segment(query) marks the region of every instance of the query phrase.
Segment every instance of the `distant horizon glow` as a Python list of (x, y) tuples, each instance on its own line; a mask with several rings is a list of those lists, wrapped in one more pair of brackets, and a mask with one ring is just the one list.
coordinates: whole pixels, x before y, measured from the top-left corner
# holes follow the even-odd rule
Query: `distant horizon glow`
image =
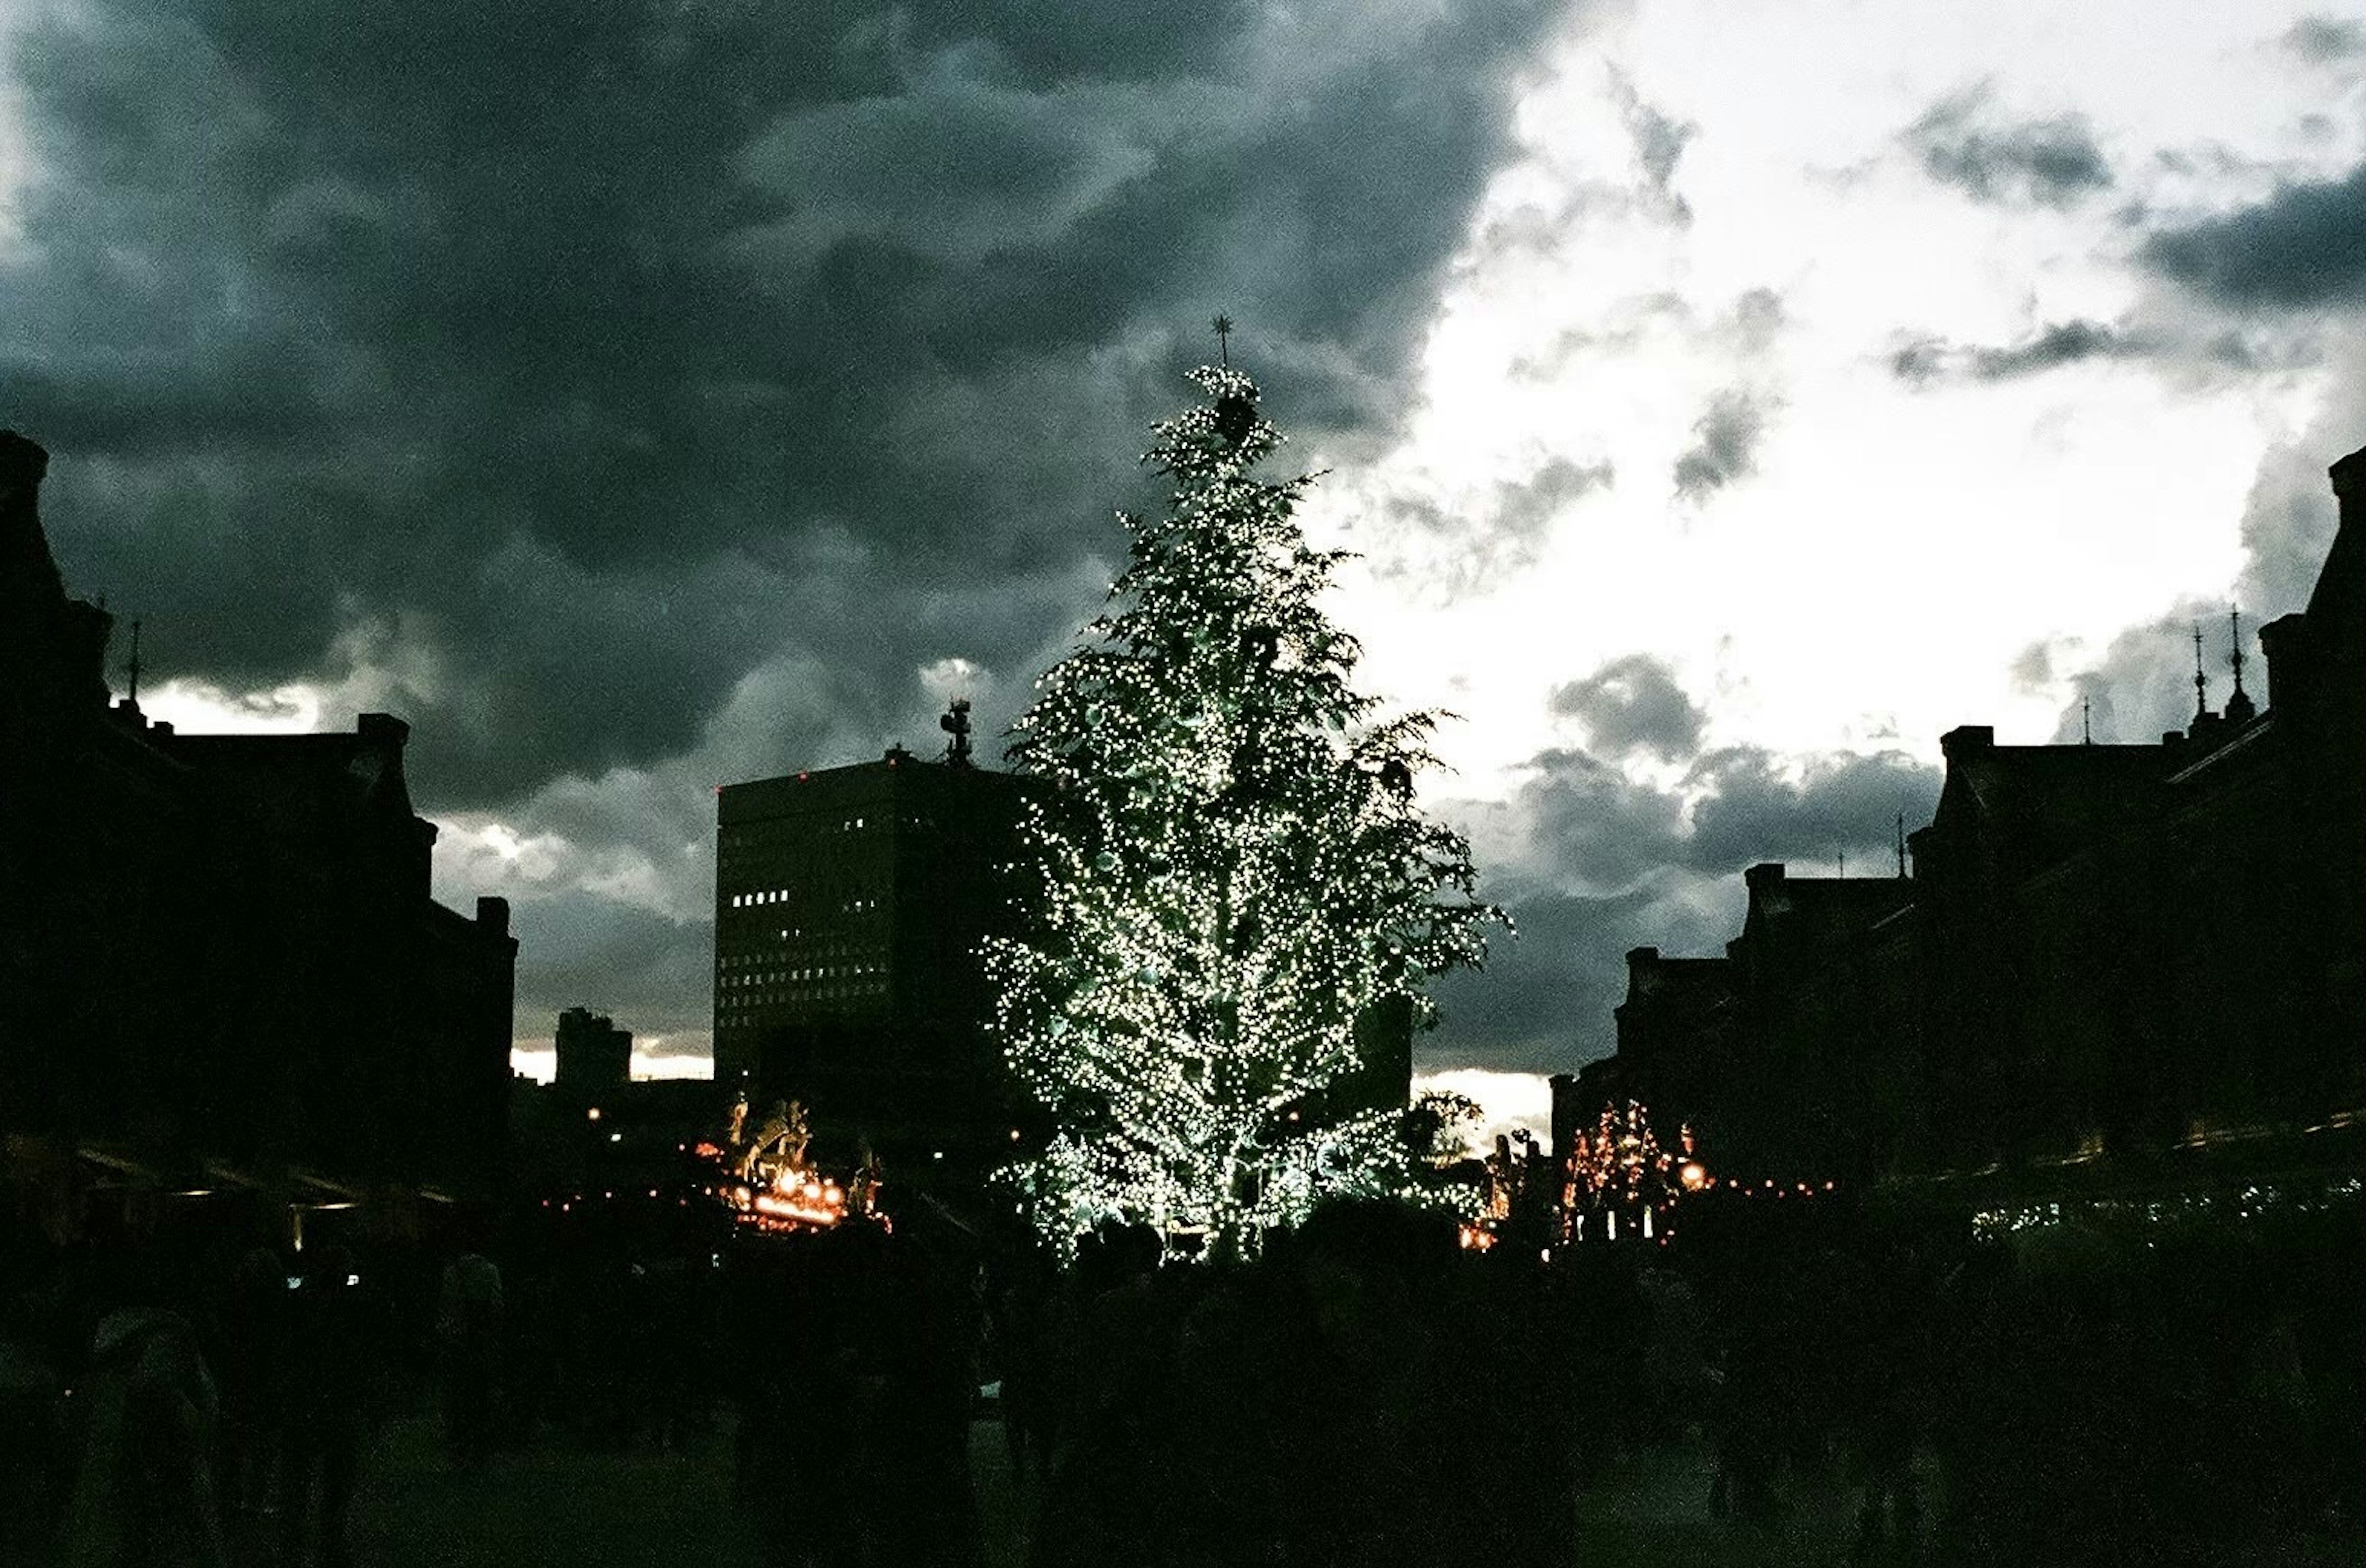
[(1551, 1105), (1549, 1079), (1547, 1075), (1474, 1068), (1459, 1068), (1414, 1075), (1411, 1088), (1415, 1097), (1433, 1091), (1459, 1094), (1478, 1103), (1483, 1111), (1481, 1124), (1466, 1139), (1466, 1154), (1481, 1156), (1493, 1151), (1495, 1137), (1523, 1129), (1535, 1133), (1540, 1145), (1549, 1141)]
[[(641, 1050), (637, 1043), (631, 1055), (629, 1071), (631, 1081), (712, 1079), (714, 1061), (709, 1054), (688, 1055)], [(556, 1051), (550, 1037), (536, 1039), (513, 1044), (510, 1059), (513, 1072), (540, 1083), (549, 1083), (556, 1077)], [(659, 1037), (650, 1043), (660, 1043), (663, 1037)]]

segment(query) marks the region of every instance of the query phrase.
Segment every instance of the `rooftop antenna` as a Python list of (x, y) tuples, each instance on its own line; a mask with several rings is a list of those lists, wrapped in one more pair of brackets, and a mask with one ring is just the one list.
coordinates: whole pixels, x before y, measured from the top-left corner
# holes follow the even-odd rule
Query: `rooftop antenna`
[(1844, 881), (1846, 873), (1845, 852), (1842, 851), (1838, 852), (1838, 877)]
[(126, 668), (129, 679), (129, 685), (126, 702), (127, 706), (136, 709), (141, 676), (145, 667), (141, 655), (141, 622), (136, 618), (131, 625), (131, 648)]
[(1228, 349), (1228, 337), (1234, 325), (1228, 315), (1218, 313), (1210, 324), (1220, 339), (1220, 361), (1226, 368), (1229, 365)]
[(2196, 722), (2210, 717), (2206, 705), (2206, 676), (2204, 669), (2203, 646), (2203, 639), (2202, 631), (2197, 622), (2192, 630), (2195, 657), (2195, 674), (2193, 680), (2197, 696)]
[(948, 765), (959, 768), (971, 767), (972, 742), (971, 738), (970, 701), (966, 696), (952, 698), (947, 714), (941, 716), (940, 726), (949, 736), (944, 759)]
[(2082, 745), (2092, 746), (2091, 725), (2091, 696), (2082, 696), (2081, 705)]
[(1896, 853), (1898, 874), (1902, 881), (1908, 874), (1906, 835), (1904, 826), (1904, 814), (1902, 810), (1896, 815)]

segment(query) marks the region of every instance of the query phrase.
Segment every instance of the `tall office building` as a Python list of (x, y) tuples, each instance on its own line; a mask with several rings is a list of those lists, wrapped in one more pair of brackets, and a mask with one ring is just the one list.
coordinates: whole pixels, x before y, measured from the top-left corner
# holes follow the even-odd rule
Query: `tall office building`
[(934, 762), (892, 748), (881, 761), (730, 785), (718, 792), (714, 1039), (718, 1083), (805, 1099), (824, 1141), (867, 1139), (887, 1158), (981, 1157), (1008, 1134), (1013, 1096), (985, 1026), (987, 991), (977, 951), (1008, 898), (999, 873), (1012, 856), (1023, 781), (968, 765), (964, 721), (947, 759)]

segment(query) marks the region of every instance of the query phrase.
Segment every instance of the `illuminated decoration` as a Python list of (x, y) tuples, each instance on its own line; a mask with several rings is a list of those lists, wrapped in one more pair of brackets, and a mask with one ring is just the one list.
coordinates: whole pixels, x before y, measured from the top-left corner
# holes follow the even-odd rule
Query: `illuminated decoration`
[(1636, 1213), (1642, 1236), (1652, 1239), (1664, 1232), (1665, 1224), (1657, 1219), (1686, 1193), (1698, 1193), (1716, 1183), (1698, 1156), (1691, 1127), (1681, 1129), (1679, 1154), (1662, 1147), (1651, 1127), (1648, 1109), (1631, 1099), (1622, 1108), (1606, 1104), (1593, 1132), (1578, 1131), (1563, 1161), (1562, 1234), (1567, 1238), (1583, 1239), (1585, 1212), (1603, 1213), (1606, 1235), (1615, 1240), (1619, 1213)]
[(706, 1169), (708, 1181), (702, 1190), (731, 1210), (738, 1223), (760, 1232), (783, 1235), (831, 1229), (851, 1219), (893, 1227), (880, 1201), (884, 1175), (877, 1156), (865, 1145), (861, 1166), (845, 1185), (818, 1169), (807, 1156), (810, 1143), (805, 1109), (797, 1100), (779, 1101), (762, 1123), (749, 1132), (744, 1098), (733, 1108), (723, 1141), (700, 1140), (690, 1152)]
[(1165, 517), (1127, 517), (1132, 561), (1077, 648), (1042, 677), (1008, 750), (1012, 761), (1052, 784), (1024, 808), (1019, 874), (1032, 926), (985, 947), (997, 993), (993, 1025), (1018, 1077), (1052, 1114), (1045, 1146), (1008, 1169), (1042, 1234), (1062, 1249), (1105, 1219), (1146, 1223), (1170, 1235), (1204, 1227), (1211, 1253), (1254, 1249), (1264, 1228), (1297, 1222), (1325, 1194), (1395, 1192), (1407, 1179), (1403, 1107), (1345, 1108), (1324, 1098), (1359, 1066), (1355, 1021), (1378, 1005), (1405, 1006), (1425, 1024), (1431, 977), (1484, 958), (1484, 929), (1502, 913), (1477, 900), (1468, 843), (1422, 818), (1413, 800), (1436, 715), (1382, 716), (1347, 683), (1360, 650), (1318, 607), (1340, 553), (1311, 549), (1292, 515), (1311, 479), (1267, 482), (1249, 473), (1282, 439), (1257, 411), (1258, 388), (1238, 370), (1203, 366), (1190, 375), (1208, 400), (1157, 426), (1151, 461), (1175, 486)]

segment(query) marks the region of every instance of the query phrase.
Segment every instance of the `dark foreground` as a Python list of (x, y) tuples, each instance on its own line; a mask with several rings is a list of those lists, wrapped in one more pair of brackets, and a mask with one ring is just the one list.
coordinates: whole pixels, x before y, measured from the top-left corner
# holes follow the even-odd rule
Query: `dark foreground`
[(0, 1562), (303, 1568), (304, 1564), (683, 1563), (706, 1568), (958, 1568), (1597, 1562), (2036, 1565), (2366, 1563), (2366, 1227), (2355, 1207), (2210, 1226), (2085, 1223), (1977, 1245), (1958, 1228), (1827, 1207), (1787, 1218), (1689, 1209), (1681, 1244), (1461, 1252), (1450, 1222), (1382, 1204), (1325, 1211), (1254, 1263), (1160, 1264), (1155, 1239), (1113, 1233), (1057, 1273), (1032, 1258), (919, 1229), (732, 1251), (619, 1234), (507, 1238), (501, 1310), (471, 1315), (468, 1267), (316, 1245), (297, 1279), (265, 1250), (210, 1274), (141, 1255), (60, 1258), (10, 1309), (0, 1383)]

